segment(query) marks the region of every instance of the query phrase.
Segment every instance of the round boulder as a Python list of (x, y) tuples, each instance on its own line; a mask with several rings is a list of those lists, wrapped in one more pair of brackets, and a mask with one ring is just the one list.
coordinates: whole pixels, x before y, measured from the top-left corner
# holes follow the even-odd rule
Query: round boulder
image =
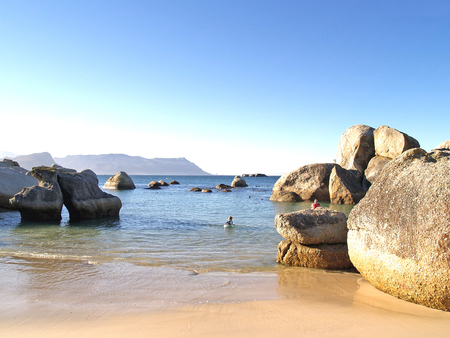
[(231, 185), (231, 187), (246, 187), (248, 186), (245, 180), (239, 176), (236, 176), (232, 182)]
[(348, 221), (348, 247), (351, 261), (365, 279), (378, 289), (401, 299), (437, 309), (450, 311), (450, 171), (450, 151), (435, 151), (428, 153), (418, 147), (406, 151), (386, 165), (363, 199), (351, 211)]
[(104, 185), (103, 187), (104, 189), (119, 190), (125, 190), (136, 189), (135, 185), (133, 181), (126, 172), (122, 171), (121, 171), (116, 174), (108, 179)]
[(405, 151), (409, 149), (416, 148), (420, 147), (419, 142), (417, 140), (410, 136), (397, 130), (384, 125), (382, 125), (375, 130), (374, 133), (375, 155), (380, 156), (388, 157), (393, 159), (398, 156)]

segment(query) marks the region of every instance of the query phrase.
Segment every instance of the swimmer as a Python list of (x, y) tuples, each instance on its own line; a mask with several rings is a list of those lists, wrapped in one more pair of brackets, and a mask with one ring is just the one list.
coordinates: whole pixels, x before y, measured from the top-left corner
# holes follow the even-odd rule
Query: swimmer
[(234, 217), (230, 216), (229, 215), (228, 220), (229, 221), (225, 222), (224, 227), (234, 227), (234, 224), (232, 220), (233, 218)]
[(315, 210), (317, 207), (320, 207), (320, 204), (319, 204), (317, 199), (316, 198), (311, 206), (311, 209)]

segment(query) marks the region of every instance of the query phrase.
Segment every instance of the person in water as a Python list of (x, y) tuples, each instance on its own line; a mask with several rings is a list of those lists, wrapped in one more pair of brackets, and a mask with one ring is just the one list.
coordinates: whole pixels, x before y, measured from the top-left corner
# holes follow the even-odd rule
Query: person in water
[(316, 198), (311, 206), (311, 209), (315, 210), (317, 207), (320, 207), (320, 204), (319, 204), (317, 199)]
[(229, 215), (228, 220), (229, 221), (225, 222), (224, 227), (234, 227), (234, 224), (232, 220), (233, 218), (234, 217), (230, 216)]

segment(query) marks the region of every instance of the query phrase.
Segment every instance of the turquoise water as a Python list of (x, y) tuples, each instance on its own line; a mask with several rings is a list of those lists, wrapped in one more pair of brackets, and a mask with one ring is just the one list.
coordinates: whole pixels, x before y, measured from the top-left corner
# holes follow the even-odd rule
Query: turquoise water
[[(311, 202), (297, 203), (278, 203), (269, 201), (273, 185), (279, 177), (245, 178), (250, 187), (234, 189), (228, 194), (214, 188), (219, 183), (231, 184), (233, 176), (132, 176), (137, 189), (124, 191), (106, 190), (122, 199), (123, 204), (119, 219), (104, 219), (74, 223), (69, 221), (68, 212), (64, 208), (62, 221), (58, 224), (22, 223), (18, 212), (0, 213), (0, 257), (11, 259), (34, 259), (78, 261), (94, 264), (124, 262), (142, 266), (167, 267), (201, 271), (235, 271), (239, 272), (276, 270), (280, 268), (275, 261), (278, 243), (283, 239), (274, 229), (274, 218), (277, 213), (309, 208)], [(156, 190), (145, 189), (150, 181), (163, 179), (166, 183), (176, 179), (181, 185), (173, 185)], [(191, 187), (211, 188), (213, 193), (189, 192)], [(232, 216), (236, 227), (230, 228), (222, 227), (228, 216)], [(99, 176), (100, 188), (110, 176)], [(335, 208), (345, 207), (349, 211), (348, 206), (331, 206)]]

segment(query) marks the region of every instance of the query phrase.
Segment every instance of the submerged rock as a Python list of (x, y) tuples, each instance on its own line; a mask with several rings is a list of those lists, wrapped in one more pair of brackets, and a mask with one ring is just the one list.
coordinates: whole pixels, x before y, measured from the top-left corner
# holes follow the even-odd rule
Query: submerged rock
[(272, 201), (283, 201), (283, 199), (279, 200), (278, 198), (284, 196), (279, 192), (292, 192), (297, 194), (303, 200), (312, 200), (317, 199), (320, 201), (330, 201), (329, 190), (329, 182), (331, 171), (336, 164), (330, 163), (319, 163), (317, 164), (312, 164), (303, 166), (291, 172), (285, 174), (278, 179), (273, 188), (273, 192), (271, 198)]
[(197, 187), (194, 187), (192, 188), (188, 191), (199, 192), (203, 190)]
[(168, 184), (173, 185), (178, 185), (181, 183), (177, 182), (179, 181), (173, 180)]
[(450, 311), (450, 171), (450, 151), (435, 151), (428, 153), (419, 148), (408, 150), (387, 164), (365, 196), (351, 211), (348, 222), (348, 247), (351, 261), (365, 279), (378, 289), (404, 300), (441, 310)]
[(224, 184), (218, 184), (216, 187), (216, 189), (231, 189), (232, 187), (228, 185)]
[(302, 200), (300, 196), (294, 192), (286, 191), (277, 191), (272, 194), (270, 198), (271, 201), (280, 202), (301, 202)]
[(202, 189), (202, 192), (205, 193), (212, 193), (212, 190), (210, 189), (204, 188), (206, 189)]
[(127, 190), (136, 189), (135, 185), (133, 181), (126, 172), (122, 171), (121, 171), (116, 174), (108, 179), (106, 182), (103, 187), (104, 189), (121, 190)]

